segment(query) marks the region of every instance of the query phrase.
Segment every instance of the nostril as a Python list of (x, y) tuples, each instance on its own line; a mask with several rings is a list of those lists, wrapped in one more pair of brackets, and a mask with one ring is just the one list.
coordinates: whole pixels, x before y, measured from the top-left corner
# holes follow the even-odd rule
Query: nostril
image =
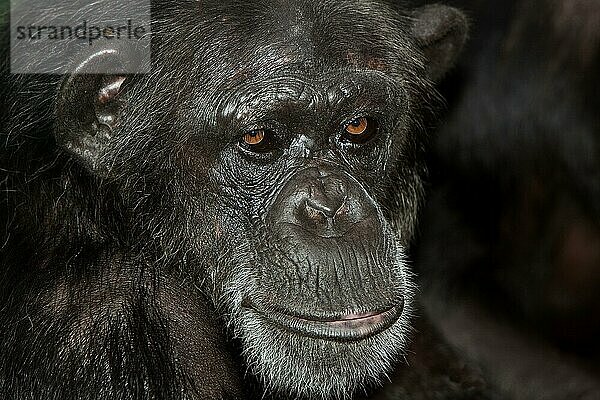
[(328, 218), (332, 218), (333, 213), (331, 209), (317, 202), (312, 201), (308, 199), (305, 204), (306, 214), (309, 219), (319, 222), (325, 222)]
[(311, 179), (305, 183), (298, 195), (296, 205), (295, 212), (296, 222), (308, 229), (316, 231), (322, 234), (323, 232), (334, 235), (339, 231), (346, 231), (349, 225), (354, 222), (350, 216), (353, 212), (352, 201), (348, 194), (346, 185), (343, 180), (329, 173), (323, 173), (324, 177), (310, 177)]
[(342, 202), (335, 212), (334, 217), (341, 217), (348, 214), (350, 210), (347, 200), (347, 197), (344, 197), (343, 201), (342, 199)]

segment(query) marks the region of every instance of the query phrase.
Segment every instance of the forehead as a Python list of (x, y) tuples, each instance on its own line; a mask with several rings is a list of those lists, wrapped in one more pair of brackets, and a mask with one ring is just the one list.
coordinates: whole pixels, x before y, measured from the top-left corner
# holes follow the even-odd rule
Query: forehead
[(179, 110), (192, 109), (196, 115), (216, 123), (215, 116), (254, 115), (256, 110), (271, 110), (291, 106), (299, 110), (313, 110), (339, 109), (358, 99), (368, 99), (372, 104), (389, 102), (389, 98), (405, 99), (405, 83), (412, 81), (415, 60), (410, 37), (407, 33), (407, 19), (393, 13), (390, 9), (368, 0), (302, 1), (252, 1), (236, 6), (228, 4), (228, 0), (222, 0), (217, 4), (197, 2), (205, 7), (191, 6), (180, 10), (175, 18), (182, 34), (169, 37), (165, 53), (161, 54), (167, 70), (171, 70), (178, 88), (183, 83), (188, 89), (178, 92)]
[(252, 75), (262, 72), (276, 71), (293, 66), (299, 70), (317, 70), (354, 68), (384, 71), (398, 67), (409, 60), (411, 43), (407, 31), (407, 19), (394, 13), (391, 9), (377, 2), (366, 0), (305, 1), (253, 0), (242, 3), (223, 0), (195, 3), (200, 5), (187, 10), (176, 16), (181, 25), (185, 24), (183, 35), (185, 40), (175, 47), (178, 53), (190, 52), (196, 64), (205, 68), (209, 63), (216, 72), (230, 71), (241, 79), (245, 74)]

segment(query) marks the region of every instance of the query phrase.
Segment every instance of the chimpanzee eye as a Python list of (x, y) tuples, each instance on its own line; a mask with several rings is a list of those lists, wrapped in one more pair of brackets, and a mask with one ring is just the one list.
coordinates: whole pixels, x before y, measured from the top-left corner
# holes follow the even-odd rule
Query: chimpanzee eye
[(346, 122), (343, 133), (342, 140), (358, 144), (363, 144), (370, 140), (378, 131), (378, 123), (376, 119), (369, 117), (359, 117)]
[(254, 130), (249, 132), (245, 134), (243, 140), (244, 138), (245, 143), (252, 146), (260, 144), (265, 138), (265, 131), (261, 129), (262, 130)]
[(255, 129), (246, 132), (242, 138), (241, 145), (246, 149), (255, 152), (267, 152), (273, 150), (274, 136), (274, 132), (268, 129)]

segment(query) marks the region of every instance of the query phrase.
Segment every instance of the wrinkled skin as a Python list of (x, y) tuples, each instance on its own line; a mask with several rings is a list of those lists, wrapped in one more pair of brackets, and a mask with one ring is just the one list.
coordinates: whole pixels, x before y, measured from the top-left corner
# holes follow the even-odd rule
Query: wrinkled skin
[[(422, 192), (424, 127), (429, 125), (436, 97), (432, 84), (452, 63), (465, 38), (466, 23), (459, 11), (439, 5), (408, 13), (375, 1), (269, 2), (162, 2), (153, 4), (152, 64), (148, 75), (3, 76), (8, 95), (3, 98), (3, 175), (6, 229), (4, 241), (0, 362), (0, 392), (10, 398), (248, 398), (241, 376), (246, 368), (259, 393), (314, 399), (344, 398), (381, 380), (407, 349), (414, 287), (403, 255), (412, 237)], [(80, 59), (82, 72), (88, 62), (127, 62), (127, 48)]]

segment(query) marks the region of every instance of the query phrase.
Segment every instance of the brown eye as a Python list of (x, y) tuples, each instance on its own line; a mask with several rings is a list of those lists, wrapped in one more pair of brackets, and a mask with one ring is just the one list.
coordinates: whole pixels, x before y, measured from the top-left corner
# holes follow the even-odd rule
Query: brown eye
[(349, 121), (345, 126), (343, 134), (343, 140), (359, 144), (365, 143), (371, 139), (378, 131), (378, 124), (376, 120), (372, 118), (368, 117), (360, 117)]
[(257, 130), (254, 130), (249, 132), (244, 135), (243, 139), (246, 144), (251, 146), (255, 146), (258, 145), (265, 140), (265, 131), (261, 129)]
[(239, 144), (244, 150), (256, 153), (269, 153), (275, 150), (277, 146), (276, 134), (273, 130), (263, 128), (259, 129), (255, 129), (245, 132), (240, 140)]
[(368, 127), (368, 122), (367, 118), (363, 117), (352, 120), (346, 127), (346, 132), (352, 135), (361, 135), (365, 133)]

